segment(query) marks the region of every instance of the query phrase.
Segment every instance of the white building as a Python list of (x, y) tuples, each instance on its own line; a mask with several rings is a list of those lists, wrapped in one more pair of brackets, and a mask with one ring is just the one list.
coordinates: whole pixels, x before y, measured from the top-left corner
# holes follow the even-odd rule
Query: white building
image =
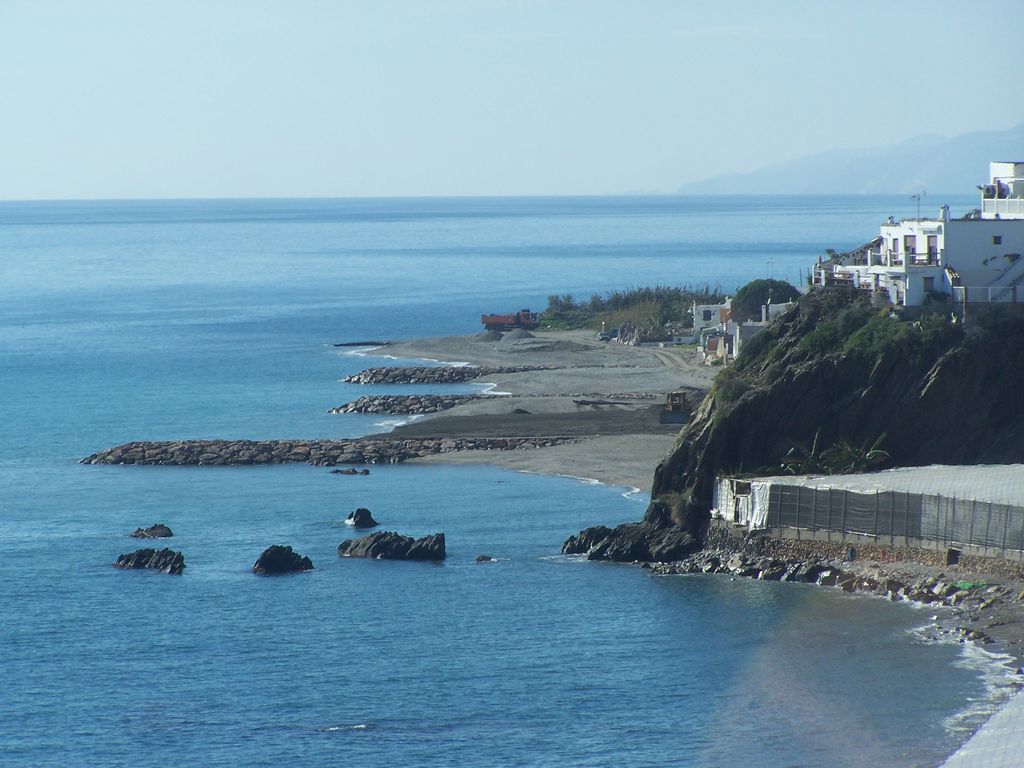
[(704, 329), (716, 327), (728, 321), (731, 316), (731, 297), (727, 297), (721, 304), (700, 305), (694, 302), (692, 306), (693, 328), (696, 333)]
[[(698, 332), (700, 346), (704, 352), (704, 363), (710, 365), (716, 360), (726, 361), (738, 357), (743, 343), (754, 336), (791, 306), (792, 302), (779, 304), (765, 304), (761, 306), (761, 320), (734, 321), (731, 314), (731, 306), (727, 308), (723, 307), (719, 316), (723, 319), (717, 324), (701, 328)], [(694, 318), (702, 305), (694, 305)], [(715, 305), (707, 305), (713, 310)]]
[(991, 162), (990, 183), (977, 187), (981, 192), (981, 207), (960, 218), (950, 218), (948, 206), (942, 206), (938, 218), (892, 219), (882, 225), (877, 238), (853, 251), (835, 256), (815, 266), (814, 283), (818, 285), (847, 284), (872, 292), (881, 300), (904, 306), (922, 305), (929, 297), (963, 303), (1024, 302), (1024, 162)]

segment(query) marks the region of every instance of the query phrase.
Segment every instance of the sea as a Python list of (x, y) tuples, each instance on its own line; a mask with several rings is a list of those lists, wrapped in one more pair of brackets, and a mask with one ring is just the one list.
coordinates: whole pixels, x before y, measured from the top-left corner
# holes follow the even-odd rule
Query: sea
[[(637, 520), (650, 491), (479, 466), (374, 466), (369, 476), (343, 477), (313, 466), (209, 467), (84, 466), (78, 460), (99, 449), (139, 439), (352, 437), (393, 427), (386, 417), (326, 413), (364, 393), (476, 390), (472, 387), (360, 387), (339, 381), (364, 366), (411, 363), (382, 357), (386, 350), (334, 346), (349, 342), (478, 333), (480, 313), (544, 307), (550, 294), (589, 295), (642, 285), (711, 285), (730, 291), (756, 277), (801, 281), (826, 248), (845, 250), (871, 239), (887, 216), (914, 216), (916, 202), (904, 197), (663, 197), (0, 202), (0, 765), (5, 766), (604, 766), (932, 766), (940, 764), (1009, 694), (1010, 674), (997, 655), (931, 638), (934, 611), (808, 586), (702, 576), (654, 576), (639, 567), (592, 562), (559, 554), (562, 541), (583, 527)], [(362, 505), (388, 529), (415, 536), (445, 531), (449, 558), (442, 564), (340, 560), (336, 545), (354, 534), (341, 521)], [(158, 521), (169, 525), (188, 565), (183, 576), (114, 570), (115, 557), (143, 545), (127, 534)], [(315, 562), (310, 573), (278, 578), (253, 576), (250, 568), (262, 549), (274, 543), (289, 544)], [(972, 198), (950, 198), (950, 202), (956, 214), (974, 207)]]

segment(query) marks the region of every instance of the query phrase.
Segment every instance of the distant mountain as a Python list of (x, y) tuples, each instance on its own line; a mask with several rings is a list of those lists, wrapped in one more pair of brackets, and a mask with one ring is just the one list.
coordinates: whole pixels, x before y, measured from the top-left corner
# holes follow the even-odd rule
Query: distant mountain
[(892, 146), (866, 149), (845, 149), (828, 151), (764, 167), (753, 172), (730, 174), (684, 185), (677, 190), (681, 194), (806, 194), (829, 193), (866, 194), (911, 194), (923, 189), (931, 193), (969, 193), (987, 180), (988, 163), (995, 160), (1024, 161), (1024, 123), (1006, 131), (979, 131), (948, 138), (931, 135), (920, 136)]

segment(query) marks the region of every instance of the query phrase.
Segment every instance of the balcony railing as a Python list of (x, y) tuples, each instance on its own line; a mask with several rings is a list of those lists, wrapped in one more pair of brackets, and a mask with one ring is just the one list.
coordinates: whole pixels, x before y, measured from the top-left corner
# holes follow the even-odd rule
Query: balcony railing
[(952, 291), (953, 301), (957, 303), (978, 304), (1003, 303), (1014, 304), (1024, 302), (1024, 287), (1015, 285), (994, 287), (953, 286)]
[(1019, 217), (1024, 216), (1024, 199), (1020, 198), (1006, 198), (1002, 199), (982, 199), (982, 210), (983, 216), (991, 216), (998, 215), (1002, 216)]
[(910, 266), (940, 266), (943, 261), (943, 251), (933, 251), (906, 253), (895, 253), (884, 251), (871, 251), (868, 257), (853, 263), (863, 266), (869, 264), (876, 265), (903, 266), (906, 257)]

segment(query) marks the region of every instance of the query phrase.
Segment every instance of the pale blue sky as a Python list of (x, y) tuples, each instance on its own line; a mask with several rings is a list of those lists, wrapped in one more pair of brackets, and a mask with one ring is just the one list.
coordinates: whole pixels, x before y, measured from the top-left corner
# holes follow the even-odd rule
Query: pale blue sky
[(671, 191), (684, 182), (760, 166), (831, 148), (887, 145), (925, 132), (952, 135), (978, 129), (1005, 129), (1024, 121), (1019, 74), (1024, 3), (929, 0), (822, 2), (527, 0), (318, 1), (314, 0), (0, 0), (0, 199), (150, 197), (596, 194)]

